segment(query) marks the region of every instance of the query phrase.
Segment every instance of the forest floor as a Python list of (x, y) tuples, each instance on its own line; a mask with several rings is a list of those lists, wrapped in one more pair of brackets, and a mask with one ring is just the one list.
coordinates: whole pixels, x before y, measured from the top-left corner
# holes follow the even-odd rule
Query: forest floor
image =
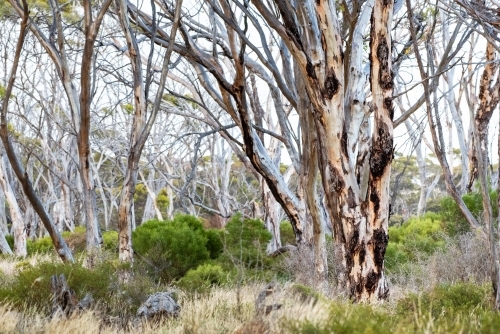
[[(289, 281), (279, 283), (275, 292), (267, 298), (266, 304), (278, 304), (282, 307), (264, 316), (256, 316), (255, 299), (267, 283), (256, 282), (239, 285), (213, 287), (209, 292), (197, 294), (189, 293), (178, 290), (178, 300), (181, 308), (180, 317), (159, 322), (137, 322), (131, 317), (123, 318), (105, 313), (99, 305), (92, 310), (78, 313), (68, 318), (51, 318), (41, 309), (34, 308), (28, 299), (20, 307), (8, 302), (0, 305), (0, 333), (207, 333), (411, 333), (498, 333), (500, 329), (500, 316), (492, 310), (491, 290), (487, 284), (464, 283), (437, 285), (415, 295), (409, 288), (393, 285), (391, 299), (378, 305), (357, 305), (338, 294), (322, 294), (303, 285)], [(0, 272), (4, 282), (12, 281), (18, 272), (39, 262), (58, 261), (50, 255), (36, 255), (22, 261), (7, 257), (0, 258)], [(31, 282), (32, 288), (37, 290), (39, 277)], [(50, 306), (50, 298), (45, 302)]]
[[(93, 257), (93, 269), (85, 268), (85, 230), (80, 228), (62, 235), (75, 253), (76, 264), (65, 264), (55, 255), (49, 237), (29, 241), (27, 258), (0, 255), (0, 333), (198, 333), (202, 334), (221, 333), (257, 334), (292, 333), (371, 333), (500, 333), (500, 314), (494, 311), (489, 271), (487, 245), (477, 232), (450, 230), (439, 214), (429, 214), (389, 227), (390, 238), (385, 255), (385, 267), (390, 286), (389, 299), (376, 305), (355, 304), (338, 288), (335, 279), (339, 269), (335, 265), (338, 254), (333, 242), (327, 242), (329, 280), (326, 292), (315, 289), (314, 262), (310, 251), (304, 247), (272, 259), (265, 254), (270, 235), (259, 220), (231, 219), (224, 230), (204, 229), (196, 217), (181, 215), (169, 222), (151, 221), (138, 227), (134, 233), (134, 250), (137, 256), (133, 266), (125, 265), (118, 260), (116, 231), (103, 232), (103, 249)], [(64, 274), (78, 301), (90, 292), (95, 301), (89, 310), (74, 312), (69, 318), (51, 317), (52, 307), (51, 276)], [(180, 307), (179, 317), (159, 321), (139, 321), (136, 317), (138, 308), (152, 293), (169, 290)], [(256, 300), (269, 284), (273, 284), (272, 293), (265, 298), (265, 305), (274, 307), (267, 315), (258, 310)], [(281, 232), (282, 244), (292, 243), (294, 237), (289, 224), (283, 223)], [(124, 272), (128, 273), (126, 283), (122, 280)]]

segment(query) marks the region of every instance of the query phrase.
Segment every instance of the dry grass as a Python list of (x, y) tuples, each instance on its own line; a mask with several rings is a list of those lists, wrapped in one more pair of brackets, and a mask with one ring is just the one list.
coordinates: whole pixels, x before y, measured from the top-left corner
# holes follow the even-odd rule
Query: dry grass
[[(19, 312), (5, 305), (0, 305), (0, 333), (195, 333), (209, 334), (214, 333), (290, 333), (291, 326), (306, 322), (319, 326), (327, 322), (332, 305), (339, 301), (339, 297), (330, 293), (326, 294), (334, 299), (319, 298), (315, 304), (312, 300), (306, 301), (297, 292), (291, 282), (283, 285), (266, 300), (266, 304), (281, 304), (282, 308), (274, 311), (264, 317), (256, 317), (255, 300), (265, 284), (253, 284), (240, 287), (216, 287), (209, 294), (193, 295), (180, 293), (179, 302), (181, 309), (179, 318), (167, 320), (160, 324), (150, 323), (135, 324), (130, 323), (125, 331), (120, 319), (112, 319), (98, 311), (81, 313), (69, 319), (52, 319), (45, 317), (34, 311)], [(471, 234), (460, 236), (457, 240), (447, 240), (444, 250), (431, 256), (422, 256), (421, 259), (407, 266), (403, 266), (388, 276), (391, 280), (391, 299), (383, 308), (390, 313), (398, 301), (411, 292), (421, 292), (432, 288), (439, 284), (463, 282), (482, 284), (488, 281), (487, 266), (488, 251), (481, 239)], [(297, 251), (286, 258), (283, 262), (288, 272), (294, 272), (294, 282), (312, 286), (314, 270), (311, 265), (310, 253)], [(11, 257), (0, 258), (0, 281), (6, 282), (28, 262), (32, 265), (41, 262), (60, 260), (51, 255), (36, 255), (22, 261)], [(333, 248), (328, 250), (330, 260), (335, 254)], [(338, 269), (332, 266), (329, 273), (333, 273)], [(432, 325), (431, 318), (424, 326)], [(336, 286), (332, 280), (329, 286)], [(419, 332), (427, 332), (422, 327)]]
[(55, 256), (51, 254), (35, 254), (24, 259), (11, 256), (0, 256), (0, 273), (6, 276), (11, 276), (15, 275), (18, 269), (23, 267), (28, 264), (32, 266), (36, 265), (38, 263), (43, 262), (60, 261), (59, 259), (55, 258)]
[[(264, 284), (244, 286), (239, 288), (216, 288), (209, 294), (197, 296), (181, 295), (179, 300), (181, 311), (179, 318), (167, 320), (161, 324), (147, 323), (130, 325), (127, 332), (154, 333), (202, 333), (206, 334), (217, 333), (286, 333), (288, 325), (308, 320), (314, 324), (320, 324), (327, 320), (329, 307), (327, 301), (309, 302), (301, 302), (289, 285), (285, 285), (267, 299), (266, 304), (282, 303), (282, 308), (274, 311), (264, 317), (257, 317), (255, 311), (255, 298), (263, 288)], [(125, 332), (118, 325), (110, 325), (111, 320), (101, 318), (97, 312), (87, 312), (78, 314), (68, 319), (51, 319), (41, 316), (34, 312), (19, 313), (4, 305), (0, 309), (0, 333), (114, 333)]]
[(489, 281), (489, 274), (488, 261), (489, 255), (487, 245), (483, 238), (471, 232), (460, 236), (455, 239), (449, 238), (445, 239), (445, 244), (442, 251), (439, 251), (430, 256), (426, 256), (415, 251), (414, 255), (417, 259), (415, 262), (400, 266), (396, 271), (392, 272), (389, 276), (391, 283), (391, 299), (396, 300), (410, 293), (415, 293), (425, 291), (433, 288), (440, 284), (452, 284), (461, 282), (481, 285)]

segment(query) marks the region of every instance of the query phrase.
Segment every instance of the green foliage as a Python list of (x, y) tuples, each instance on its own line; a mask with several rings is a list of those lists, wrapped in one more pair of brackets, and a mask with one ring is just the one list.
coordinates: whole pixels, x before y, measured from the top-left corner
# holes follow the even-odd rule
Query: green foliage
[(122, 109), (125, 114), (130, 115), (134, 113), (134, 106), (132, 104), (128, 103), (123, 103), (125, 104), (121, 104)]
[(118, 253), (118, 232), (113, 230), (109, 230), (111, 231), (106, 231), (102, 233), (103, 243), (103, 248), (106, 250), (116, 253)]
[(186, 103), (187, 101), (193, 110), (197, 110), (199, 106), (198, 103), (192, 101), (190, 100), (194, 100), (194, 98), (192, 94), (185, 94), (184, 96), (186, 99)]
[(225, 253), (221, 256), (232, 262), (237, 262), (248, 268), (252, 268), (264, 266), (269, 264), (270, 260), (266, 255), (266, 247), (272, 236), (266, 229), (262, 221), (255, 219), (244, 219), (238, 214), (230, 219), (225, 228), (226, 232), (223, 238), (223, 242), (225, 246)]
[(158, 207), (161, 212), (166, 214), (170, 201), (169, 197), (168, 196), (167, 190), (166, 188), (162, 188), (159, 192), (156, 198), (156, 203)]
[(50, 237), (42, 237), (44, 238), (32, 239), (28, 239), (27, 242), (27, 249), (28, 255), (32, 255), (38, 253), (42, 254), (46, 254), (51, 252), (55, 249), (54, 248), (52, 241)]
[(439, 286), (420, 295), (411, 295), (399, 301), (395, 310), (381, 307), (339, 302), (333, 302), (326, 321), (316, 324), (309, 322), (298, 322), (293, 319), (286, 319), (283, 326), (288, 326), (291, 333), (381, 333), (439, 333), (443, 334), (456, 333), (497, 333), (500, 326), (500, 317), (497, 312), (493, 311), (491, 303), (488, 299), (491, 294), (491, 288), (469, 284)]
[(81, 264), (69, 264), (46, 262), (42, 262), (33, 267), (28, 265), (24, 270), (19, 271), (12, 282), (5, 286), (0, 287), (0, 302), (10, 302), (15, 306), (20, 308), (26, 305), (41, 310), (47, 311), (51, 304), (50, 301), (51, 294), (50, 281), (50, 276), (64, 274), (70, 287), (75, 291), (78, 299), (83, 298), (86, 293), (91, 293), (93, 297), (96, 301), (107, 302), (110, 296), (109, 287), (114, 275), (114, 268), (108, 263), (103, 263), (99, 265), (92, 270), (82, 267)]
[(177, 284), (179, 287), (187, 291), (198, 292), (205, 292), (209, 291), (210, 287), (214, 285), (218, 285), (223, 284), (226, 280), (226, 274), (221, 266), (216, 264), (206, 263), (199, 266), (195, 269), (189, 270), (185, 276), (181, 278)]
[[(1, 1), (0, 2), (0, 19), (4, 19), (6, 17), (10, 16), (15, 15), (15, 11), (7, 0), (3, 0)], [(5, 91), (5, 89), (1, 84), (0, 87), (0, 99), (2, 99), (4, 95)]]
[[(440, 213), (442, 217), (445, 229), (448, 234), (454, 236), (470, 231), (470, 226), (463, 215), (455, 201), (450, 197), (446, 197), (441, 200), (441, 209)], [(468, 208), (474, 216), (480, 219), (483, 212), (482, 195), (478, 192), (473, 192), (464, 195), (462, 198)], [(498, 205), (496, 205), (498, 196), (496, 191), (491, 190), (489, 193), (493, 211), (493, 216), (494, 218), (498, 217)]]
[(181, 277), (190, 269), (195, 268), (202, 263), (210, 258), (210, 253), (206, 246), (208, 239), (201, 223), (197, 218), (187, 215), (178, 215), (171, 221), (164, 221), (152, 220), (145, 223), (138, 227), (133, 233), (133, 246), (137, 253), (145, 257), (154, 267), (153, 276), (162, 280), (168, 282)]
[(180, 104), (178, 100), (178, 98), (173, 95), (169, 94), (164, 94), (162, 97), (163, 100), (172, 105), (177, 107), (181, 105)]
[(479, 286), (468, 283), (462, 283), (451, 285), (441, 285), (429, 291), (422, 293), (421, 295), (413, 294), (399, 301), (397, 307), (398, 314), (406, 314), (409, 312), (414, 312), (419, 311), (423, 313), (432, 314), (433, 317), (438, 317), (447, 314), (457, 316), (460, 314), (466, 315), (477, 309), (488, 310), (491, 308), (489, 298), (491, 295), (491, 288), (488, 286)]
[(386, 268), (390, 270), (397, 266), (415, 260), (415, 254), (425, 254), (429, 255), (433, 253), (444, 245), (442, 238), (444, 232), (442, 226), (439, 215), (433, 213), (429, 213), (420, 218), (413, 218), (404, 223), (400, 226), (393, 226), (389, 228), (389, 243), (386, 250), (385, 259)]
[(280, 230), (281, 244), (284, 245), (289, 244), (294, 245), (296, 241), (294, 232), (290, 222), (288, 221), (284, 221), (280, 223)]
[(12, 251), (14, 248), (14, 239), (13, 235), (5, 235), (5, 238), (11, 249)]
[(391, 333), (390, 326), (390, 316), (386, 313), (373, 307), (365, 305), (356, 305), (345, 303), (334, 303), (330, 309), (328, 319), (324, 324), (319, 325), (313, 324), (307, 321), (297, 324), (291, 328), (291, 333), (318, 334), (326, 334), (333, 333), (340, 334), (363, 333)]
[(223, 231), (218, 229), (209, 229), (205, 231), (207, 239), (207, 243), (206, 246), (208, 250), (210, 253), (210, 257), (211, 259), (215, 259), (219, 257), (222, 253), (224, 248), (224, 246), (222, 242), (222, 235)]
[(144, 208), (147, 200), (148, 194), (146, 187), (142, 184), (138, 184), (135, 186), (134, 199), (134, 208), (135, 212), (136, 224), (138, 227), (141, 223), (144, 212)]
[[(79, 226), (75, 228), (73, 232), (67, 231), (62, 232), (61, 234), (71, 250), (75, 253), (86, 251), (86, 230), (84, 226)], [(43, 238), (33, 239), (27, 239), (27, 250), (29, 256), (37, 253), (46, 254), (54, 252), (54, 247), (51, 238), (48, 236)], [(103, 249), (118, 253), (118, 232), (110, 230), (102, 232), (103, 242)]]

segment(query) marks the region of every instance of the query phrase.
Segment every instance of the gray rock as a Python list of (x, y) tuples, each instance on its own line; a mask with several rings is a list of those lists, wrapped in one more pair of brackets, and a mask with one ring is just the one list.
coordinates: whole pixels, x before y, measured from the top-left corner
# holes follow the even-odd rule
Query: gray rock
[(180, 311), (180, 307), (177, 303), (172, 297), (172, 292), (159, 292), (149, 296), (147, 300), (140, 306), (137, 312), (137, 317), (145, 319), (168, 317), (178, 317)]

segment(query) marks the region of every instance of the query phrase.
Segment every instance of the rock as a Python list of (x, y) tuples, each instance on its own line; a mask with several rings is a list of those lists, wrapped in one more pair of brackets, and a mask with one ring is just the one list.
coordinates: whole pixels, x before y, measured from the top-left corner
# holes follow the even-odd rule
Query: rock
[(137, 312), (137, 317), (149, 319), (153, 318), (174, 317), (174, 318), (178, 317), (180, 311), (180, 307), (177, 303), (172, 297), (172, 292), (159, 292), (149, 296), (147, 300), (140, 306)]

